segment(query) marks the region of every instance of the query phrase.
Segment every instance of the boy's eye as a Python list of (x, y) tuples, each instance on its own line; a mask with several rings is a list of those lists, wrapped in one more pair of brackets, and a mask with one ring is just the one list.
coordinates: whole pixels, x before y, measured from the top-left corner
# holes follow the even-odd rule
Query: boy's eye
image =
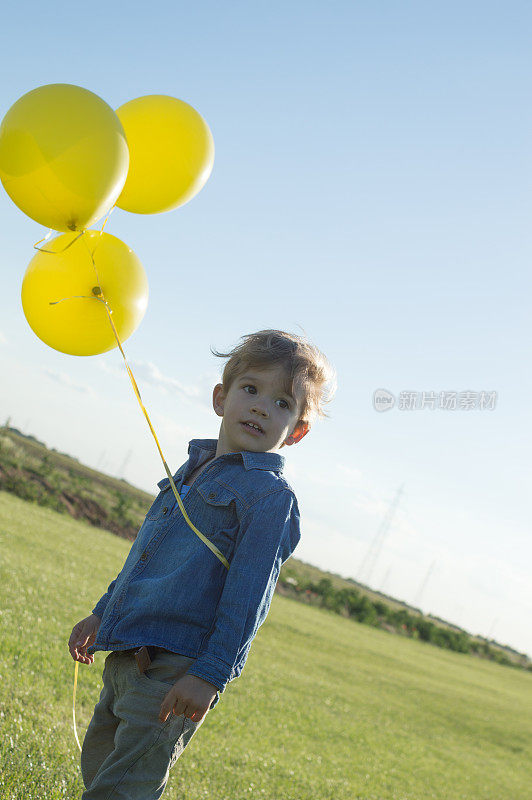
[[(253, 395), (257, 393), (256, 387), (252, 384), (246, 384), (242, 386), (242, 389), (248, 393)], [(286, 409), (290, 409), (290, 405), (284, 398), (279, 398), (276, 402), (281, 408)]]

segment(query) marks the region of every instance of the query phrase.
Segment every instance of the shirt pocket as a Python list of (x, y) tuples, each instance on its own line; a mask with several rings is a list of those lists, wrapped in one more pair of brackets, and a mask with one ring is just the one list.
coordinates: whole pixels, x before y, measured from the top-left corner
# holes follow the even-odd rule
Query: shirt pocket
[(237, 513), (237, 496), (232, 489), (213, 480), (209, 480), (197, 485), (197, 491), (203, 506), (201, 517), (202, 527), (198, 526), (202, 533), (214, 543), (229, 560), (233, 551), (239, 524)]

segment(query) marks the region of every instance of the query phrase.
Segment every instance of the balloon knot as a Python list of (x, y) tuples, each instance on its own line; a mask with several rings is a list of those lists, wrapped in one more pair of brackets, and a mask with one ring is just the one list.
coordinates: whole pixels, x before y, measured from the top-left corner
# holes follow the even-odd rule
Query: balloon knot
[(101, 288), (98, 286), (94, 286), (92, 289), (92, 294), (96, 296), (100, 296), (102, 293)]

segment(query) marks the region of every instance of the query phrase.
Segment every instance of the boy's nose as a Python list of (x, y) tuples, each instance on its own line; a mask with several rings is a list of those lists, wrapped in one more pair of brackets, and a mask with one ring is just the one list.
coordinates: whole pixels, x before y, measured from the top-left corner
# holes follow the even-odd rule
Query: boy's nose
[(260, 415), (267, 418), (268, 414), (267, 410), (263, 407), (258, 405), (254, 405), (251, 409), (251, 411)]

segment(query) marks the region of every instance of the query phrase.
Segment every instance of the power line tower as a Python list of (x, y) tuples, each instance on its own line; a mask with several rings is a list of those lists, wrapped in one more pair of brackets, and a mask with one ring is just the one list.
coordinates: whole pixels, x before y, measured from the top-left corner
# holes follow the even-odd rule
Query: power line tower
[(437, 563), (437, 560), (434, 560), (430, 566), (420, 587), (416, 596), (413, 601), (413, 606), (419, 608), (420, 608), (421, 599), (424, 591), (427, 585), (429, 578), (433, 571)]
[(390, 526), (404, 488), (403, 483), (398, 490), (388, 509), (374, 538), (370, 545), (361, 565), (358, 578), (359, 582), (369, 585), (370, 580), (378, 558), (382, 549), (383, 544), (389, 532)]
[(119, 477), (123, 479), (124, 478), (125, 470), (126, 466), (130, 459), (132, 454), (132, 450), (130, 449), (127, 454), (123, 462), (119, 472)]
[(388, 583), (391, 572), (391, 566), (389, 566), (379, 589), (380, 593), (384, 593), (384, 590)]

